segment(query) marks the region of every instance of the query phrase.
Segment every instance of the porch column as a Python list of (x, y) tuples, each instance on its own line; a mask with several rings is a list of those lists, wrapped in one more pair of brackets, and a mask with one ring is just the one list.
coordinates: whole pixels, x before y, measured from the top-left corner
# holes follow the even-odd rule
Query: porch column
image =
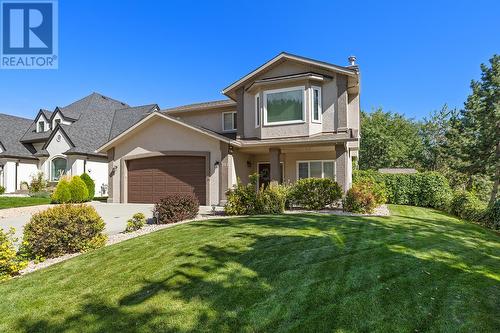
[(226, 192), (228, 188), (229, 166), (229, 155), (232, 152), (228, 143), (220, 142), (221, 158), (219, 170), (219, 204), (223, 204), (227, 201)]
[(107, 202), (110, 203), (114, 202), (113, 180), (114, 178), (115, 171), (113, 167), (114, 167), (115, 148), (114, 147), (107, 151), (108, 167), (108, 197)]
[(275, 182), (280, 183), (281, 179), (281, 175), (280, 158), (281, 151), (280, 148), (271, 148), (269, 149), (270, 159), (270, 178), (271, 182)]
[(340, 144), (335, 146), (335, 150), (336, 160), (335, 162), (336, 166), (335, 171), (336, 169), (336, 180), (343, 190), (344, 193), (346, 193), (349, 187), (347, 174), (348, 160), (348, 152), (344, 144)]

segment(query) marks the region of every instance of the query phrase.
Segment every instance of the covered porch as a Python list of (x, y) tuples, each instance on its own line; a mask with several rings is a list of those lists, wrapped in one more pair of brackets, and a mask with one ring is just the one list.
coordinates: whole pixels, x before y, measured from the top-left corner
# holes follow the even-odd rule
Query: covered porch
[(265, 186), (271, 182), (286, 183), (292, 183), (301, 178), (330, 178), (336, 180), (345, 192), (350, 188), (352, 180), (351, 167), (353, 156), (358, 153), (349, 148), (346, 142), (340, 143), (327, 142), (310, 144), (297, 142), (293, 144), (286, 144), (258, 145), (251, 147), (234, 147), (228, 154), (229, 174), (228, 184), (229, 188), (235, 185), (238, 179), (245, 184), (249, 182), (249, 176), (255, 173), (259, 173), (259, 186)]

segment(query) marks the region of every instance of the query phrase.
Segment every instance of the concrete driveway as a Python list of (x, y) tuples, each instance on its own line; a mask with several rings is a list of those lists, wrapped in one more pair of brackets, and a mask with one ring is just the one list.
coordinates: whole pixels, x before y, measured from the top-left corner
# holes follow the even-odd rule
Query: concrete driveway
[[(151, 219), (153, 216), (152, 210), (153, 208), (153, 204), (127, 204), (92, 202), (88, 204), (93, 205), (106, 224), (105, 232), (109, 235), (114, 235), (124, 231), (128, 219), (129, 219), (136, 213), (144, 213), (147, 219)], [(48, 206), (42, 206), (23, 207), (5, 210), (0, 210), (0, 228), (3, 228), (5, 231), (12, 227), (16, 228), (16, 236), (21, 239), (24, 225), (28, 222), (33, 214), (41, 210), (45, 210)], [(207, 214), (211, 209), (211, 207), (201, 206), (200, 209), (200, 214)]]
[[(136, 213), (143, 213), (149, 221), (153, 216), (153, 204), (128, 204), (112, 203), (92, 202), (88, 204), (94, 207), (98, 213), (103, 219), (106, 225), (105, 232), (109, 235), (114, 235), (124, 231), (128, 220)], [(23, 207), (3, 210), (0, 210), (0, 227), (6, 231), (11, 227), (16, 228), (16, 236), (21, 240), (24, 225), (28, 222), (33, 214), (46, 209), (51, 205)], [(209, 214), (212, 208), (209, 206), (200, 206), (199, 215), (205, 215)], [(222, 210), (222, 207), (217, 207), (218, 211)]]

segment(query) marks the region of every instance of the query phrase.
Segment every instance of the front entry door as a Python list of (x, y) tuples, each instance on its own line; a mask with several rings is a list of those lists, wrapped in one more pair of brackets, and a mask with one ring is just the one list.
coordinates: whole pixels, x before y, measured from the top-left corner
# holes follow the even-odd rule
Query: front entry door
[(263, 186), (266, 187), (269, 185), (270, 181), (270, 163), (259, 163), (258, 165), (258, 169), (259, 179), (258, 186), (259, 188)]
[[(258, 186), (259, 188), (263, 186), (265, 187), (269, 186), (271, 178), (270, 175), (270, 163), (259, 163), (258, 166), (258, 171), (259, 177)], [(283, 162), (280, 162), (281, 171), (280, 174), (280, 183), (283, 183), (283, 166), (284, 168)]]

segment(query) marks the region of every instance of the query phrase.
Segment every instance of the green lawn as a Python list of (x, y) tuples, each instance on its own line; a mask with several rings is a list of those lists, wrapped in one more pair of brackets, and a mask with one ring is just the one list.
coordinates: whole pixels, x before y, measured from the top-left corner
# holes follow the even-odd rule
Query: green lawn
[(339, 217), (313, 214), (224, 219), (198, 222), (174, 227), (92, 252), (21, 278), (0, 283), (0, 332), (181, 332), (202, 331), (227, 332), (425, 332), (500, 332), (500, 236), (493, 232), (428, 209), (391, 205), (393, 216), (384, 218)]
[(13, 208), (17, 207), (32, 206), (47, 204), (51, 202), (51, 198), (33, 197), (0, 197), (0, 209)]

